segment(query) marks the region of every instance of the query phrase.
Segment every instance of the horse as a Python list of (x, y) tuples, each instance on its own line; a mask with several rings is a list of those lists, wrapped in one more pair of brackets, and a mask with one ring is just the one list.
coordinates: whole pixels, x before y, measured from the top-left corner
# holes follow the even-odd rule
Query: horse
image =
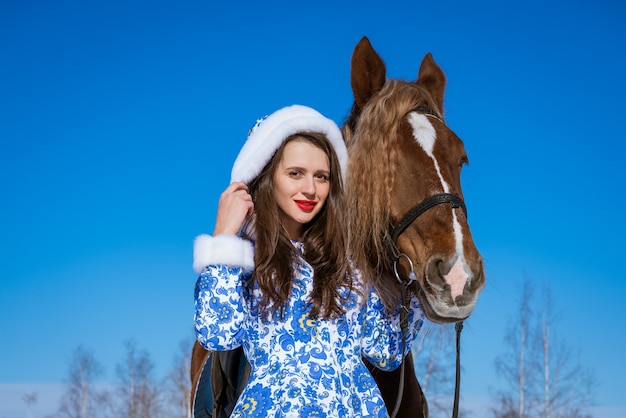
[[(347, 197), (348, 246), (355, 263), (361, 269), (367, 285), (374, 286), (388, 311), (399, 310), (410, 291), (417, 295), (428, 319), (439, 324), (458, 323), (470, 316), (485, 282), (483, 260), (472, 239), (460, 182), (461, 167), (468, 162), (463, 143), (445, 123), (443, 105), (446, 77), (429, 52), (422, 60), (416, 81), (387, 79), (385, 65), (366, 36), (355, 45), (351, 60), (351, 84), (354, 101), (342, 129), (348, 150)], [(202, 406), (206, 395), (224, 407), (213, 418), (228, 416), (228, 409), (236, 399), (247, 374), (240, 351), (209, 353), (196, 341), (192, 351), (191, 368), (192, 391), (191, 404), (194, 418), (212, 417), (212, 412)], [(396, 417), (428, 417), (427, 403), (414, 372), (412, 356), (410, 352), (399, 369), (392, 372), (385, 372), (367, 364), (380, 389), (388, 409)], [(209, 374), (213, 382), (213, 391), (206, 387)]]
[[(414, 292), (419, 297), (427, 319), (440, 324), (457, 323), (457, 332), (462, 321), (469, 317), (485, 284), (484, 263), (472, 239), (461, 186), (461, 168), (469, 162), (462, 140), (445, 124), (443, 105), (446, 77), (429, 52), (423, 58), (415, 81), (387, 78), (385, 65), (367, 37), (363, 37), (354, 49), (351, 60), (351, 84), (354, 102), (342, 130), (348, 148), (347, 197), (349, 249), (357, 265), (363, 270), (363, 275), (377, 291), (388, 310), (393, 310), (403, 303), (403, 292)], [(394, 372), (386, 372), (370, 367), (389, 409), (398, 417), (427, 416), (426, 403), (414, 372), (410, 353), (401, 367)]]

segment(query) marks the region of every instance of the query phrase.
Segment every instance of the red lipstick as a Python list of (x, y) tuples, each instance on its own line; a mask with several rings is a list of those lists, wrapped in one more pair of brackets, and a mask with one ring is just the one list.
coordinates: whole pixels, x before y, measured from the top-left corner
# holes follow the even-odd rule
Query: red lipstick
[(296, 204), (302, 211), (307, 212), (311, 212), (315, 207), (317, 203), (315, 201), (309, 200), (293, 200)]

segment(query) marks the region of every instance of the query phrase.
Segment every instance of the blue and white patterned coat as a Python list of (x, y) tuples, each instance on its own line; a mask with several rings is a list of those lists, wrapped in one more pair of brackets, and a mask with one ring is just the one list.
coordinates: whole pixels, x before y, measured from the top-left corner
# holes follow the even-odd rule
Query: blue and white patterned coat
[[(198, 340), (207, 350), (229, 350), (243, 345), (245, 355), (252, 367), (251, 376), (233, 411), (232, 417), (387, 417), (387, 412), (379, 390), (372, 376), (362, 361), (362, 355), (382, 370), (393, 370), (398, 366), (410, 348), (423, 321), (424, 316), (417, 298), (411, 300), (407, 343), (403, 354), (399, 313), (386, 317), (382, 303), (374, 291), (368, 292), (365, 304), (355, 292), (349, 294), (345, 315), (331, 320), (309, 318), (310, 307), (308, 303), (313, 281), (313, 269), (300, 255), (296, 263), (293, 290), (282, 319), (261, 319), (258, 314), (259, 288), (249, 291), (250, 273), (242, 268), (223, 265), (209, 265), (202, 270), (195, 289), (195, 326)], [(358, 275), (355, 280), (356, 286), (362, 286)], [(302, 250), (301, 243), (296, 246)]]

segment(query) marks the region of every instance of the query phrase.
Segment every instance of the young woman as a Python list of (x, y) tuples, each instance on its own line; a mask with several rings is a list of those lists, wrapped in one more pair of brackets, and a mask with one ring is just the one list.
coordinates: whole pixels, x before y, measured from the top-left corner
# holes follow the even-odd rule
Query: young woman
[(416, 297), (410, 303), (408, 342), (403, 353), (399, 312), (387, 313), (375, 292), (364, 286), (358, 271), (352, 267), (345, 249), (346, 234), (342, 223), (343, 181), (347, 164), (347, 151), (339, 129), (334, 122), (308, 107), (293, 105), (279, 110), (256, 124), (235, 161), (230, 184), (220, 197), (213, 236), (199, 235), (194, 243), (194, 268), (200, 273), (195, 292), (195, 324), (198, 341), (208, 350), (229, 350), (242, 346), (251, 367), (250, 377), (232, 413), (232, 417), (387, 417), (384, 402), (373, 378), (362, 361), (362, 356), (381, 369), (392, 370), (398, 366), (409, 349), (423, 321), (423, 313)]

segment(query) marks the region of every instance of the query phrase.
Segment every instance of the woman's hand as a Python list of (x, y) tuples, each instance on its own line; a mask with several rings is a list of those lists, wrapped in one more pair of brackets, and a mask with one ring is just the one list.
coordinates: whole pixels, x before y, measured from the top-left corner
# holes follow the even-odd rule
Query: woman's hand
[(247, 185), (241, 182), (232, 182), (225, 190), (220, 197), (215, 226), (213, 234), (214, 236), (222, 234), (237, 234), (246, 219), (253, 214), (254, 207), (251, 195), (249, 194)]

